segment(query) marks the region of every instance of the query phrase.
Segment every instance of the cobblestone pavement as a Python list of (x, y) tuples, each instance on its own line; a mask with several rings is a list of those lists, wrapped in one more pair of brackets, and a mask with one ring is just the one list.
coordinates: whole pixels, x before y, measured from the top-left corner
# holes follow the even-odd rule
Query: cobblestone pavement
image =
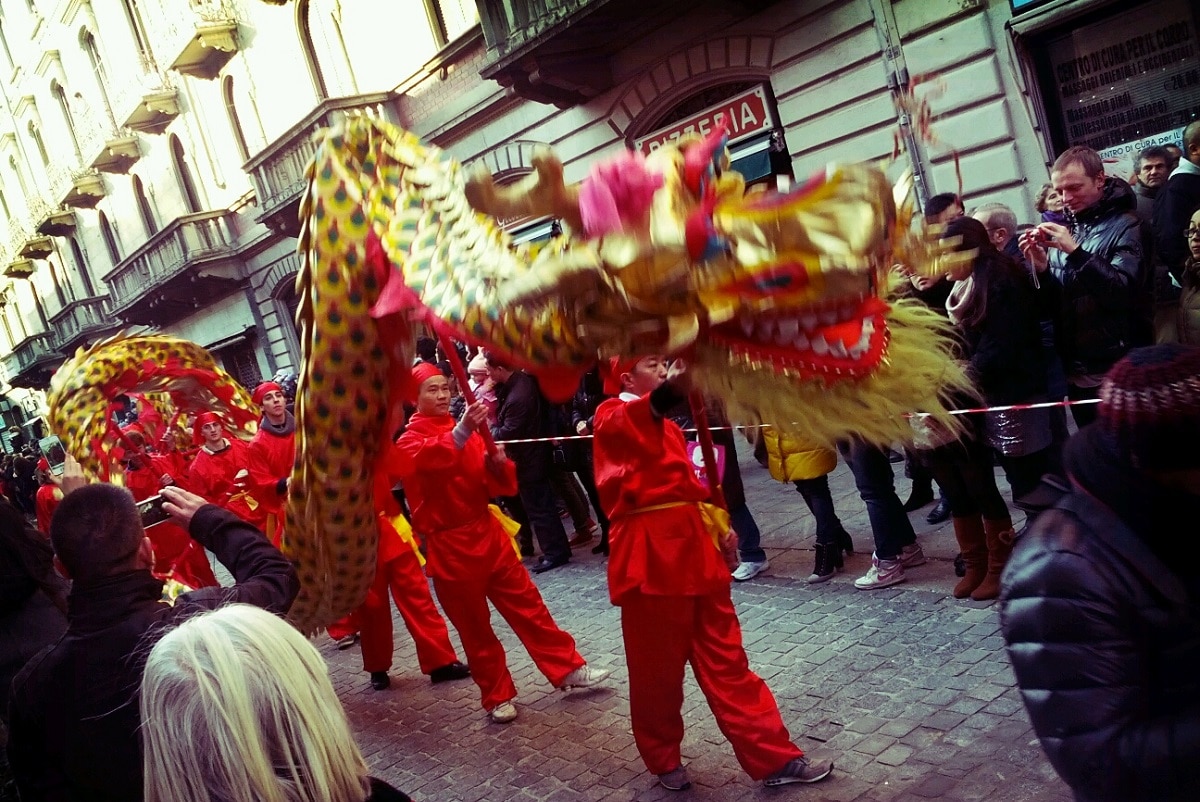
[[(339, 652), (326, 637), (319, 643), (372, 771), (420, 800), (729, 800), (791, 798), (810, 800), (986, 800), (997, 802), (1048, 802), (1071, 798), (1043, 756), (1020, 701), (1004, 649), (995, 606), (950, 598), (955, 547), (951, 528), (925, 525), (925, 510), (911, 515), (930, 562), (909, 572), (908, 583), (875, 592), (856, 591), (850, 583), (869, 566), (871, 539), (866, 513), (844, 464), (830, 477), (836, 502), (857, 549), (845, 572), (829, 583), (811, 586), (804, 581), (812, 567), (813, 521), (793, 486), (778, 484), (744, 452), (741, 459), (749, 504), (760, 525), (772, 568), (750, 582), (735, 584), (734, 593), (751, 665), (771, 686), (795, 740), (806, 752), (835, 758), (835, 775), (819, 785), (766, 789), (741, 772), (689, 672), (683, 750), (694, 787), (681, 795), (663, 790), (644, 769), (631, 737), (618, 611), (607, 601), (603, 559), (580, 547), (571, 565), (534, 577), (554, 617), (577, 641), (580, 652), (594, 665), (613, 670), (611, 680), (601, 688), (567, 692), (552, 690), (499, 616), (493, 616), (518, 688), (519, 720), (509, 725), (490, 724), (471, 681), (432, 686), (417, 668), (413, 646), (397, 616), (392, 688), (379, 693), (369, 689), (357, 649)], [(897, 466), (897, 488), (905, 499), (909, 484)]]

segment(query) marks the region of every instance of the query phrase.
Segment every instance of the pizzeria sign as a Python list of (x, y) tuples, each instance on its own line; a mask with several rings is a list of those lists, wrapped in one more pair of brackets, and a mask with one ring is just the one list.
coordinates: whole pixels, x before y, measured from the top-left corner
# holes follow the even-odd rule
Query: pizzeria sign
[(686, 135), (694, 134), (706, 136), (718, 127), (723, 120), (726, 124), (731, 143), (752, 135), (772, 130), (774, 126), (768, 107), (765, 88), (761, 85), (636, 140), (635, 148), (648, 155), (655, 150)]

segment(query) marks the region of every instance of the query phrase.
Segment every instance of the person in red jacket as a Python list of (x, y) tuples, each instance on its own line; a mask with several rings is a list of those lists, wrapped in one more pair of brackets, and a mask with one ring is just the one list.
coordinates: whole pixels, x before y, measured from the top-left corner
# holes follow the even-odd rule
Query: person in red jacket
[(622, 629), (630, 682), (630, 706), (634, 740), (645, 764), (667, 790), (683, 790), (691, 786), (679, 751), (683, 735), (684, 668), (689, 663), (723, 734), (731, 741), (738, 762), (751, 777), (769, 786), (822, 781), (833, 769), (830, 761), (809, 761), (791, 739), (770, 689), (749, 667), (730, 590), (731, 577), (719, 543), (729, 532), (728, 515), (705, 503), (710, 493), (694, 474), (681, 428), (664, 415), (687, 398), (684, 365), (678, 360), (668, 373), (663, 358), (652, 357), (611, 361), (607, 366), (605, 392), (619, 396), (602, 402), (594, 414), (594, 472), (600, 499), (611, 522), (608, 576), (611, 603), (621, 608)]
[(421, 671), (429, 676), (434, 684), (471, 677), (470, 670), (458, 660), (444, 620), (433, 601), (427, 579), (422, 569), (424, 562), (410, 528), (391, 492), (391, 481), (384, 471), (376, 473), (373, 489), (378, 526), (378, 543), (375, 579), (364, 601), (352, 616), (360, 632), (363, 669), (370, 674), (370, 684), (377, 691), (390, 686), (388, 671), (393, 663), (393, 620), (389, 592), (414, 642)]
[(411, 371), (418, 390), (416, 411), (406, 429), (384, 458), (389, 473), (403, 481), (411, 510), (413, 528), (425, 538), (428, 561), (426, 568), (442, 607), (459, 634), (485, 709), (494, 723), (509, 723), (517, 718), (515, 685), (506, 663), (504, 650), (490, 623), (489, 601), (512, 628), (541, 672), (556, 688), (589, 687), (599, 682), (610, 672), (589, 666), (576, 649), (574, 639), (554, 622), (526, 568), (521, 563), (510, 531), (489, 498), (516, 494), (516, 469), (500, 449), (489, 456), (479, 430), (487, 426), (487, 408), (479, 402), (470, 405), (459, 423), (449, 415), (450, 393), (448, 380), (435, 365), (419, 364)]
[(249, 477), (248, 466), (248, 446), (239, 439), (226, 437), (225, 428), (220, 418), (214, 413), (206, 411), (197, 416), (193, 426), (201, 433), (203, 443), (189, 467), (187, 475), (193, 492), (209, 501), (232, 512), (247, 522), (255, 523), (261, 517), (257, 514), (258, 502), (246, 492), (245, 487)]
[[(146, 527), (145, 534), (153, 546), (154, 556), (153, 574), (163, 580), (174, 580), (191, 590), (219, 585), (203, 547), (194, 541), (185, 530), (169, 520)], [(147, 452), (143, 431), (135, 423), (122, 429), (126, 440), (135, 450), (126, 455), (123, 481), (138, 503), (159, 494), (163, 487), (174, 485), (190, 491), (190, 486), (173, 472), (173, 461)]]
[(36, 478), (40, 484), (35, 497), (35, 505), (38, 530), (48, 539), (50, 522), (54, 512), (63, 497), (63, 493), (56, 482), (47, 459), (43, 457), (37, 462)]
[(295, 456), (295, 420), (287, 409), (285, 396), (281, 386), (271, 380), (257, 385), (251, 397), (262, 409), (263, 414), (258, 431), (249, 444), (250, 491), (259, 505), (258, 521), (250, 521), (260, 527), (277, 547), (281, 545), (283, 533), (283, 513), (288, 483), (293, 469)]

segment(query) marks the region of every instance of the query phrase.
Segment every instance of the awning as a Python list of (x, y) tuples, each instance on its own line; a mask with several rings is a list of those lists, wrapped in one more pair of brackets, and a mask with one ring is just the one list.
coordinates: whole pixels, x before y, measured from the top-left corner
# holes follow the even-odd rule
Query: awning
[(771, 133), (769, 132), (736, 144), (730, 148), (731, 169), (742, 174), (746, 182), (749, 183), (772, 174), (770, 154), (771, 138)]

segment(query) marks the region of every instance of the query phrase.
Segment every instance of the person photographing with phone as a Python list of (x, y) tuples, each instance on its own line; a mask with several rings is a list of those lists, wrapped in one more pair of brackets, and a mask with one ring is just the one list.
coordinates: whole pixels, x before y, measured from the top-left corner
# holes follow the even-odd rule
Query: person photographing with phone
[(213, 552), (237, 581), (234, 586), (205, 588), (180, 595), (171, 606), (163, 603), (164, 582), (153, 573), (155, 551), (130, 490), (110, 484), (84, 484), (77, 465), (69, 457), (63, 480), (64, 497), (51, 522), (50, 535), (60, 572), (73, 581), (68, 600), (67, 635), (32, 659), (14, 680), (8, 753), (21, 800), (138, 800), (143, 794), (138, 694), (145, 657), (160, 634), (188, 616), (232, 602), (248, 603), (278, 614), (287, 613), (300, 587), (294, 567), (258, 530), (226, 511), (177, 486), (161, 488), (162, 507), (172, 522)]
[[(1060, 192), (1072, 225), (1044, 222), (1020, 235), (1019, 248), (1036, 273), (1041, 288), (1049, 297), (1043, 300), (1058, 312), (1058, 346), (1067, 374), (1069, 399), (1075, 400), (1097, 399), (1102, 376), (1131, 348), (1153, 342), (1153, 309), (1151, 289), (1152, 241), (1149, 229), (1135, 213), (1136, 199), (1130, 186), (1119, 178), (1106, 176), (1100, 155), (1090, 148), (1078, 146), (1066, 150), (1054, 164), (1051, 176), (1054, 189)], [(1078, 427), (1094, 421), (1098, 412), (1095, 404), (1074, 405), (1070, 409)]]

